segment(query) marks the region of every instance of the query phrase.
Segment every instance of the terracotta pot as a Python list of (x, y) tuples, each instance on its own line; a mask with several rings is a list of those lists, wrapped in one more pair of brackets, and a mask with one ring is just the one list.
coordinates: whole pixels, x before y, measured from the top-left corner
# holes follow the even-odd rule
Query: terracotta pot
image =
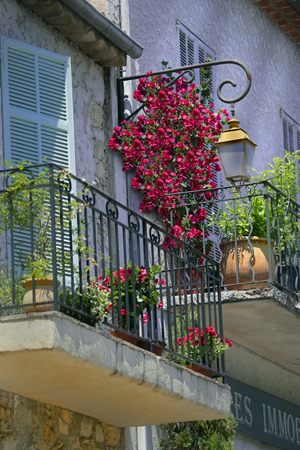
[(122, 331), (114, 331), (109, 333), (110, 334), (115, 337), (119, 339), (121, 339), (134, 345), (137, 345), (137, 342), (138, 338), (133, 334), (131, 335), (126, 333)]
[[(157, 356), (162, 356), (163, 350), (163, 348), (159, 347), (156, 344), (155, 346), (156, 341), (154, 340), (152, 340), (153, 345), (152, 349), (152, 353), (153, 353)], [(138, 347), (148, 351), (150, 351), (148, 342), (138, 339), (137, 340), (137, 345)], [(162, 345), (163, 342), (160, 339), (157, 344)]]
[[(189, 365), (186, 367), (196, 372), (206, 376), (210, 378), (212, 378), (212, 372), (208, 369), (203, 367), (197, 366), (199, 365), (191, 364), (193, 365)], [(209, 367), (211, 367), (210, 364)]]
[[(239, 285), (233, 286), (228, 286), (228, 290), (242, 290), (268, 287), (269, 274), (270, 254), (267, 238), (261, 237), (254, 237), (250, 240), (253, 247), (254, 253), (253, 257), (251, 261), (251, 265), (255, 273), (255, 283), (248, 284), (252, 281), (252, 273), (249, 267), (249, 261), (252, 251), (247, 238), (241, 238), (237, 239), (238, 262), (239, 272)], [(221, 272), (224, 278), (224, 283), (225, 287), (229, 284), (237, 283), (236, 254), (234, 240), (229, 240), (221, 243), (220, 245), (223, 255), (221, 263)], [(275, 279), (275, 259), (273, 251), (273, 240), (272, 243), (272, 261), (273, 279)], [(258, 282), (261, 280), (267, 280), (262, 282)]]
[[(35, 303), (46, 302), (54, 302), (53, 287), (53, 278), (35, 278)], [(25, 293), (23, 299), (23, 304), (28, 304), (33, 303), (32, 279), (26, 279), (28, 280), (22, 281), (22, 285), (25, 289)], [(50, 304), (27, 306), (23, 308), (25, 314), (40, 312), (53, 311), (53, 303)], [(59, 286), (61, 282), (57, 281), (57, 286)]]
[[(191, 292), (190, 288), (192, 283), (193, 292), (191, 293), (196, 294), (196, 293), (198, 289), (198, 294), (201, 290), (201, 273), (199, 269), (198, 274), (198, 280), (197, 289), (196, 286), (196, 270), (194, 269), (191, 271), (192, 275), (192, 279), (190, 279), (190, 271), (189, 269), (185, 270), (182, 268), (179, 269), (179, 278), (178, 275), (178, 269), (174, 270), (175, 276), (175, 283), (178, 288), (180, 283), (181, 291), (183, 293), (190, 294)], [(186, 282), (186, 292), (184, 288)], [(178, 294), (178, 289), (177, 292)]]

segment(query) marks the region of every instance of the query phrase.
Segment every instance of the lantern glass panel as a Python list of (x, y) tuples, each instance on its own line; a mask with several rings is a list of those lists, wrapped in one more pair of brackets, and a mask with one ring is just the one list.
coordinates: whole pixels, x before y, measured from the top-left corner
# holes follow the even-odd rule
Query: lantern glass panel
[(251, 175), (251, 170), (253, 166), (253, 162), (254, 152), (255, 148), (251, 145), (252, 144), (246, 143), (246, 150), (245, 169), (245, 175), (249, 180)]
[(225, 174), (225, 177), (228, 178), (238, 176), (242, 176), (244, 171), (244, 153), (245, 145), (244, 141), (239, 143), (235, 143), (223, 145), (218, 147), (220, 156)]

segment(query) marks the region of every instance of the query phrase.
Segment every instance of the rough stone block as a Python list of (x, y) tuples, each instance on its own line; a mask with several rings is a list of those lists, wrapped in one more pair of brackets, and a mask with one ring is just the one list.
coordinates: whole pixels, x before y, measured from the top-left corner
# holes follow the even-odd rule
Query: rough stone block
[(90, 437), (92, 433), (93, 419), (88, 417), (85, 417), (82, 421), (80, 430), (81, 436), (87, 437), (88, 438)]
[(126, 66), (127, 64), (127, 59), (126, 54), (123, 54), (118, 57), (110, 59), (96, 59), (95, 62), (101, 66), (104, 67), (113, 67)]
[(97, 40), (96, 42), (86, 43), (80, 44), (79, 47), (82, 51), (90, 53), (91, 52), (103, 51), (107, 46), (106, 42), (103, 38), (103, 40)]
[(101, 425), (101, 424), (97, 424), (95, 427), (95, 437), (96, 441), (101, 443), (105, 441), (103, 429)]
[(114, 447), (119, 443), (120, 439), (120, 437), (121, 429), (117, 427), (109, 425), (104, 425), (104, 433), (106, 441), (109, 446)]
[(63, 409), (61, 413), (61, 418), (66, 422), (69, 424), (70, 424), (71, 420), (71, 412), (68, 410)]
[(80, 22), (70, 25), (58, 26), (54, 26), (55, 29), (59, 32), (64, 35), (79, 34), (85, 34), (85, 31), (84, 26), (82, 22)]
[(24, 6), (28, 7), (32, 7), (37, 5), (37, 0), (21, 0), (21, 2)]
[(60, 419), (59, 420), (59, 429), (60, 433), (65, 434), (63, 435), (68, 435), (69, 433), (69, 426), (64, 420)]
[(92, 31), (89, 32), (84, 34), (77, 34), (65, 35), (65, 37), (75, 44), (81, 44), (85, 43), (92, 42), (96, 41), (96, 37), (94, 32)]
[(111, 59), (117, 57), (118, 55), (119, 57), (117, 48), (113, 47), (109, 47), (109, 48), (106, 47), (105, 49), (101, 50), (87, 50), (86, 52), (91, 58), (96, 59)]
[(65, 14), (58, 16), (45, 17), (44, 20), (49, 24), (53, 26), (70, 25), (74, 24), (75, 22), (74, 16), (72, 14), (68, 13), (66, 14)]
[(63, 14), (63, 10), (61, 4), (57, 2), (49, 6), (33, 7), (30, 8), (32, 12), (43, 18), (49, 16), (58, 16), (62, 14)]

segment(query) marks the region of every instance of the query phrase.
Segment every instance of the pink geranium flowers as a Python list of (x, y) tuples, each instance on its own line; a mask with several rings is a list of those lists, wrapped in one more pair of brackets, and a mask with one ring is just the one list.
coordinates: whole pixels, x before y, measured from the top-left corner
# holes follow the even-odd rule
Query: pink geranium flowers
[[(224, 351), (232, 346), (232, 342), (229, 339), (223, 340), (213, 327), (207, 327), (206, 330), (196, 328), (189, 328), (189, 332), (188, 336), (184, 336), (181, 338), (177, 339), (178, 352), (181, 352), (180, 347), (183, 347), (183, 355), (189, 359), (194, 359), (198, 362), (207, 365), (212, 363), (215, 358), (220, 358)], [(186, 365), (190, 365), (190, 361), (186, 360)]]
[[(123, 127), (116, 127), (112, 138), (109, 143), (110, 148), (120, 152), (123, 158), (123, 171), (128, 171), (136, 167), (136, 175), (132, 181), (132, 188), (143, 193), (143, 199), (140, 205), (140, 211), (149, 211), (157, 207), (164, 220), (168, 230), (178, 238), (188, 238), (196, 248), (202, 249), (202, 224), (206, 217), (206, 212), (204, 208), (194, 208), (192, 221), (186, 221), (186, 212), (181, 203), (181, 196), (172, 195), (188, 191), (208, 189), (216, 187), (213, 170), (222, 170), (218, 164), (218, 158), (214, 144), (219, 137), (222, 127), (228, 118), (227, 110), (221, 110), (218, 114), (213, 113), (209, 105), (205, 105), (200, 102), (195, 85), (187, 85), (183, 79), (178, 79), (172, 87), (165, 86), (171, 80), (157, 75), (150, 78), (141, 78), (133, 98), (144, 104), (146, 115), (142, 115), (128, 123), (123, 122)], [(223, 122), (220, 112), (225, 114), (226, 118)], [(173, 212), (173, 224), (170, 223), (171, 212)], [(165, 246), (173, 245), (165, 241)]]
[(111, 273), (109, 269), (106, 270), (106, 277), (100, 276), (96, 283), (100, 291), (108, 293), (111, 301), (107, 309), (107, 314), (114, 316), (114, 320), (123, 328), (127, 328), (128, 320), (130, 330), (134, 330), (134, 320), (142, 320), (144, 325), (150, 320), (149, 312), (153, 309), (153, 305), (157, 305), (158, 309), (162, 308), (163, 304), (160, 300), (159, 286), (165, 286), (165, 281), (161, 276), (162, 269), (160, 265), (155, 265), (146, 270), (145, 267), (136, 265), (130, 261)]

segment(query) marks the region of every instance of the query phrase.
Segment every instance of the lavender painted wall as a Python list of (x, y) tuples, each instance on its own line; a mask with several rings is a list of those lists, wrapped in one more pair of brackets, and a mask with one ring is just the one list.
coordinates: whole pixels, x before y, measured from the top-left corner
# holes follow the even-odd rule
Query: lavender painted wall
[[(216, 59), (233, 59), (240, 60), (248, 66), (253, 78), (252, 87), (247, 97), (236, 105), (236, 115), (240, 122), (240, 126), (248, 131), (249, 136), (258, 146), (255, 154), (254, 165), (257, 169), (264, 169), (274, 155), (283, 155), (280, 108), (300, 123), (300, 105), (298, 100), (300, 92), (298, 77), (300, 69), (300, 49), (258, 5), (249, 0), (216, 0), (204, 1), (178, 0), (170, 1), (152, 0), (148, 2), (141, 0), (121, 0), (122, 26), (135, 39), (145, 47), (143, 54), (137, 61), (131, 60), (125, 74), (162, 69), (162, 60), (166, 60), (173, 67), (178, 65), (178, 31), (176, 25), (177, 19), (216, 52)], [(216, 69), (216, 77), (217, 85), (226, 78), (232, 79), (238, 83), (238, 88), (225, 87), (224, 92), (229, 98), (243, 90), (247, 80), (242, 70), (232, 66), (228, 67), (223, 66)], [(217, 107), (224, 107), (223, 103), (216, 101)]]

